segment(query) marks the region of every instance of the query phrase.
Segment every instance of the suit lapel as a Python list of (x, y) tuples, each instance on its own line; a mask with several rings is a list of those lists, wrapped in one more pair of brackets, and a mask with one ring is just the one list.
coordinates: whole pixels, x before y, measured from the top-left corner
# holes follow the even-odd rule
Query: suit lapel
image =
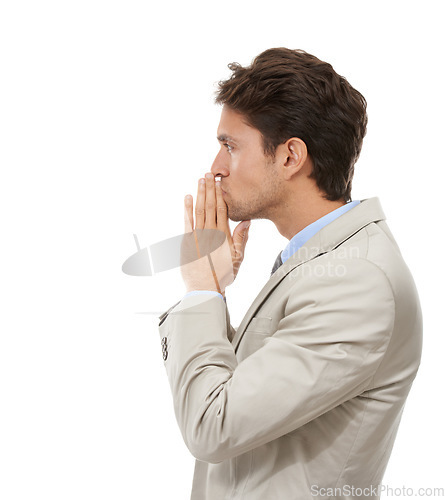
[[(292, 270), (320, 254), (316, 246), (312, 246), (311, 252), (305, 251), (308, 248), (304, 245), (285, 262), (280, 267), (270, 278), (259, 293), (248, 310), (237, 330), (232, 342), (233, 347), (236, 350), (248, 324), (256, 312), (269, 295)], [(316, 242), (318, 233), (309, 241), (312, 241), (311, 245), (315, 245), (315, 240)]]
[(311, 238), (296, 252), (273, 274), (255, 299), (245, 315), (234, 336), (232, 342), (233, 347), (236, 350), (244, 334), (246, 328), (254, 315), (271, 293), (288, 274), (299, 266), (313, 259), (322, 254), (332, 250), (358, 231), (370, 223), (386, 219), (382, 209), (378, 197), (361, 200), (361, 203), (325, 226)]

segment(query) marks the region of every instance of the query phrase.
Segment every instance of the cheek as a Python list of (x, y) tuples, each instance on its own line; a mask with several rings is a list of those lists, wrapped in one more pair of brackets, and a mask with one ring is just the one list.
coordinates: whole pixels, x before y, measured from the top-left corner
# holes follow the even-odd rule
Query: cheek
[(234, 177), (237, 176), (237, 178), (240, 174), (240, 161), (239, 157), (236, 154), (232, 154), (229, 161), (230, 169), (230, 175)]
[(249, 155), (236, 153), (232, 155), (231, 162), (231, 173), (237, 176), (238, 179), (248, 178), (252, 173), (252, 168), (253, 166)]

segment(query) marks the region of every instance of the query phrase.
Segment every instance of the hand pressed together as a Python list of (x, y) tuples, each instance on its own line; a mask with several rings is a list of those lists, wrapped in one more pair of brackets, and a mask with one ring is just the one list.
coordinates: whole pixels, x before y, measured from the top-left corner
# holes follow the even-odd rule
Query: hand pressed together
[[(181, 274), (186, 285), (187, 291), (202, 290), (209, 290), (216, 291), (224, 295), (225, 288), (234, 281), (244, 257), (244, 251), (248, 236), (250, 221), (243, 221), (237, 225), (232, 234), (229, 226), (227, 206), (224, 200), (220, 185), (215, 179), (212, 173), (208, 173), (198, 181), (198, 188), (195, 208), (193, 212), (193, 199), (191, 195), (187, 195), (184, 200), (184, 211), (185, 235), (181, 251)], [(190, 259), (192, 252), (200, 258), (194, 260)]]

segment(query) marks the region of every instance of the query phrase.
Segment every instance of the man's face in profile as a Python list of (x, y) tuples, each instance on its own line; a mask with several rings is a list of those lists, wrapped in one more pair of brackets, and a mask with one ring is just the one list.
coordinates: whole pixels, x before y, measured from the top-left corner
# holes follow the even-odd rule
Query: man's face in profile
[(272, 159), (264, 155), (261, 133), (256, 129), (246, 124), (242, 115), (223, 105), (217, 136), (221, 146), (210, 171), (216, 176), (220, 176), (224, 200), (228, 207), (228, 215), (231, 220), (238, 221), (264, 218), (268, 219), (277, 208), (282, 200), (282, 181), (277, 167)]

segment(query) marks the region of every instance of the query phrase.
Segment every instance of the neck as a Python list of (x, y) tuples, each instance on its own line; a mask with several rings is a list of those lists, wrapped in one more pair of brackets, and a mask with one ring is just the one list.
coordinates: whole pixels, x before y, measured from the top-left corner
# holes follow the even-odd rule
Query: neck
[(286, 200), (275, 210), (270, 219), (276, 226), (281, 235), (290, 240), (295, 235), (309, 225), (325, 215), (346, 204), (343, 200), (331, 201), (324, 199), (320, 191), (315, 196), (313, 191), (311, 192), (306, 191), (306, 194), (295, 195), (295, 192), (290, 200)]

